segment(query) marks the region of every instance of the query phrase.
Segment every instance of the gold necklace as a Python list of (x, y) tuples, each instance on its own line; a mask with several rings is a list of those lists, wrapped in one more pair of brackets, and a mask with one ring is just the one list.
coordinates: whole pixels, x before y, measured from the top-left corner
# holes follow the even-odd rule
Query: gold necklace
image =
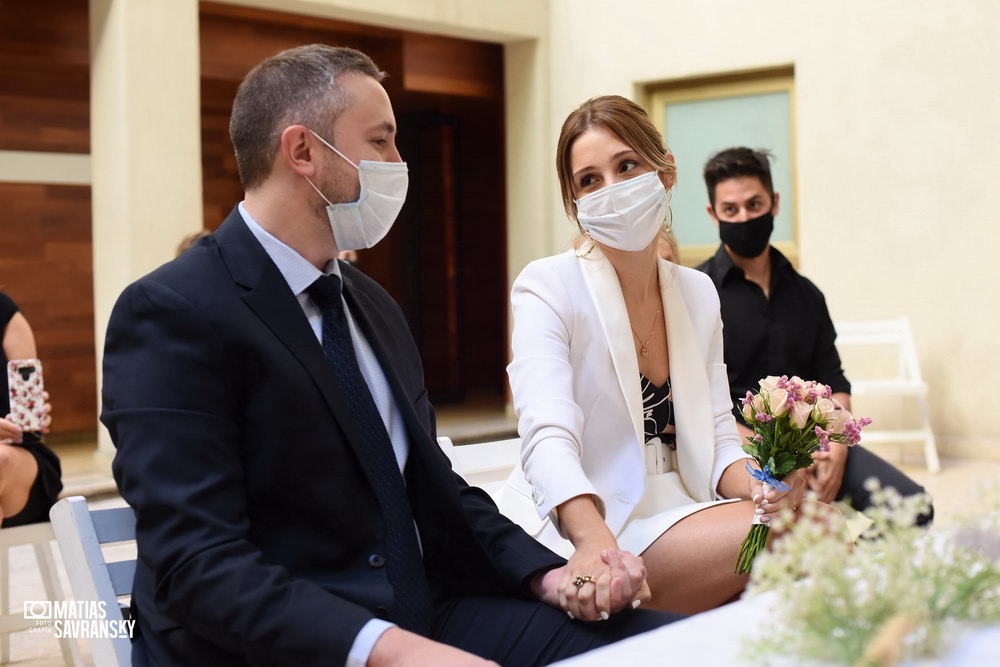
[(660, 307), (658, 304), (654, 318), (653, 324), (650, 333), (645, 342), (644, 343), (632, 326), (630, 321), (630, 327), (637, 340), (640, 344), (640, 352), (643, 358), (648, 357), (648, 346), (656, 327), (658, 320), (658, 316), (660, 312)]

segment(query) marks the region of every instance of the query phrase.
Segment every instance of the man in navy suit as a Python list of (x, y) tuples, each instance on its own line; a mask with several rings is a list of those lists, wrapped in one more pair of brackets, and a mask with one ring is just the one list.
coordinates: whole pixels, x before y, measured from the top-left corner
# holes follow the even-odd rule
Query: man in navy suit
[[(545, 664), (666, 623), (676, 617), (632, 608), (646, 575), (640, 559), (621, 551), (606, 554), (615, 574), (610, 581), (577, 581), (588, 604), (567, 607), (589, 623), (567, 619), (563, 562), (502, 516), (484, 493), (461, 482), (436, 444), (434, 419), (424, 386), (421, 362), (399, 308), (375, 282), (336, 258), (340, 251), (371, 247), (388, 231), (405, 198), (407, 171), (395, 146), (395, 119), (378, 70), (367, 56), (351, 49), (313, 45), (288, 50), (264, 61), (248, 74), (236, 95), (230, 129), (246, 196), (215, 233), (125, 290), (110, 319), (105, 350), (102, 418), (118, 447), (113, 470), (122, 495), (136, 511), (139, 558), (132, 601), (140, 630), (133, 649), (136, 665), (405, 665)], [(332, 301), (314, 289), (327, 282), (334, 284)]]

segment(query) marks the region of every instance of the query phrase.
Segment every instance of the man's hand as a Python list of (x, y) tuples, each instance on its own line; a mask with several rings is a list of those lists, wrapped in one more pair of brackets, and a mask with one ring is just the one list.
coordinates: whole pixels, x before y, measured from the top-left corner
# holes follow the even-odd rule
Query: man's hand
[(841, 488), (848, 453), (848, 449), (846, 445), (830, 442), (830, 452), (817, 451), (812, 455), (814, 463), (808, 470), (809, 474), (807, 478), (811, 490), (817, 494), (819, 500), (826, 503), (833, 502)]
[[(541, 601), (565, 610), (575, 618), (588, 621), (605, 620), (613, 613), (649, 600), (651, 596), (646, 580), (646, 569), (642, 559), (628, 552), (615, 549), (604, 549), (599, 554), (600, 565), (582, 565), (592, 560), (577, 551), (566, 566), (551, 570), (536, 578), (532, 585), (532, 590)], [(577, 576), (583, 576), (591, 573), (595, 580), (576, 586)], [(585, 573), (580, 567), (590, 567)]]
[(453, 647), (426, 638), (394, 626), (385, 631), (375, 644), (367, 662), (368, 667), (422, 667), (429, 665), (448, 667), (500, 667), (497, 663), (487, 660)]

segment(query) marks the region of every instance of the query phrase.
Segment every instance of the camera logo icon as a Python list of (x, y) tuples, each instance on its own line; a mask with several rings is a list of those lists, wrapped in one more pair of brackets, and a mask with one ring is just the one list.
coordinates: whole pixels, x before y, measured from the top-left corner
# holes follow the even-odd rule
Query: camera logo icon
[(47, 620), (51, 620), (53, 612), (51, 601), (25, 601), (23, 612), (24, 619)]

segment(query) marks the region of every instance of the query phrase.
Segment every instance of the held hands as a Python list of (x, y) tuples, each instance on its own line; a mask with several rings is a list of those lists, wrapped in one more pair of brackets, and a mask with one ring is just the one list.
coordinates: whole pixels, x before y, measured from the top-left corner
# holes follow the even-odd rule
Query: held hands
[(536, 592), (543, 601), (565, 610), (570, 617), (587, 621), (607, 620), (610, 615), (628, 607), (635, 607), (650, 599), (651, 595), (646, 581), (646, 569), (641, 557), (616, 549), (578, 549), (565, 566), (547, 572), (539, 579)]
[(750, 477), (750, 490), (751, 498), (756, 504), (755, 513), (759, 516), (761, 522), (767, 524), (781, 509), (797, 510), (805, 496), (807, 488), (807, 474), (805, 470), (799, 469), (788, 474), (781, 481), (788, 487), (787, 491), (771, 487), (767, 494), (763, 493), (762, 482)]

